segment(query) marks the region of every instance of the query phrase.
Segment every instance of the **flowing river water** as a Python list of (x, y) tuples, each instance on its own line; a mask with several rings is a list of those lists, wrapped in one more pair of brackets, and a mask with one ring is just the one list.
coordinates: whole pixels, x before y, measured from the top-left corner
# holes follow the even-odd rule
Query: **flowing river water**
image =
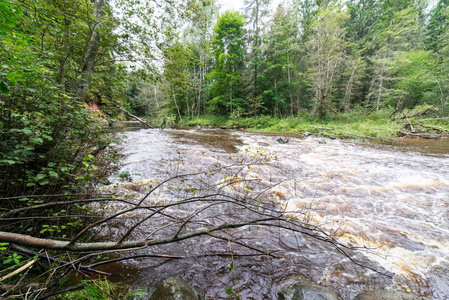
[[(236, 232), (236, 236), (247, 243), (279, 254), (277, 259), (266, 255), (250, 256), (214, 256), (194, 257), (195, 255), (230, 252), (231, 245), (211, 238), (199, 238), (162, 246), (157, 246), (134, 252), (138, 254), (169, 254), (187, 257), (183, 259), (157, 258), (137, 258), (107, 266), (105, 270), (115, 274), (114, 280), (131, 284), (134, 289), (153, 287), (168, 277), (179, 276), (208, 295), (208, 299), (232, 299), (225, 292), (231, 286), (244, 299), (276, 299), (276, 291), (298, 274), (328, 287), (339, 293), (343, 299), (352, 299), (363, 290), (388, 289), (409, 292), (432, 299), (449, 299), (449, 140), (402, 140), (400, 145), (389, 145), (313, 137), (302, 138), (291, 136), (278, 141), (279, 136), (214, 129), (192, 130), (166, 130), (130, 128), (124, 133), (127, 137), (121, 151), (125, 159), (118, 174), (132, 182), (124, 183), (116, 176), (110, 179), (116, 183), (106, 188), (113, 189), (118, 193), (128, 193), (140, 200), (146, 189), (170, 176), (225, 166), (249, 153), (263, 157), (266, 161), (273, 160), (273, 164), (254, 164), (248, 172), (252, 177), (268, 182), (278, 183), (266, 196), (292, 214), (306, 210), (308, 221), (328, 232), (339, 232), (338, 242), (356, 249), (347, 249), (350, 258), (337, 253), (334, 246), (310, 237), (282, 232), (276, 229), (263, 230), (247, 229)], [(97, 233), (99, 239), (112, 239), (124, 234), (138, 214), (111, 224)], [(133, 232), (132, 238), (147, 237), (156, 223), (151, 222)], [(233, 219), (240, 213), (230, 209), (221, 209), (218, 217)], [(168, 196), (162, 192), (152, 195), (154, 201), (163, 201)], [(358, 261), (369, 268), (355, 264), (351, 259)], [(216, 173), (210, 180), (220, 180)], [(118, 205), (105, 211), (122, 208)]]

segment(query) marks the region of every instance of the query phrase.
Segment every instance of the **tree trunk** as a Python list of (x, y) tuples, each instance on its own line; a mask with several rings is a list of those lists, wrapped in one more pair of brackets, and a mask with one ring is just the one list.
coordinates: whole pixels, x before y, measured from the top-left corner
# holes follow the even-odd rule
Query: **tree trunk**
[(157, 87), (155, 83), (154, 86), (154, 91), (155, 99), (158, 111), (158, 113), (160, 109), (157, 96)]
[(100, 38), (100, 27), (102, 12), (105, 0), (96, 0), (94, 4), (94, 16), (96, 20), (92, 34), (89, 42), (87, 48), (86, 52), (81, 65), (82, 74), (76, 90), (76, 95), (79, 100), (84, 101), (90, 85), (93, 73), (94, 64), (96, 56), (98, 51)]
[[(202, 85), (202, 68), (200, 63), (199, 70), (199, 86), (198, 101), (197, 103), (198, 112), (197, 114), (199, 118), (200, 112), (201, 99)], [(201, 63), (201, 58), (200, 61)]]
[(175, 94), (173, 89), (172, 88), (173, 97), (175, 105), (177, 109), (178, 115), (180, 119), (181, 121), (182, 119), (178, 105), (176, 99)]
[[(66, 28), (64, 39), (66, 43), (65, 47), (67, 47), (63, 57), (60, 58), (60, 62), (59, 71), (57, 82), (62, 85), (64, 77), (65, 69), (68, 58), (71, 51), (70, 40), (71, 36), (70, 25), (70, 21), (65, 18), (64, 17), (64, 21)], [(64, 89), (65, 91), (65, 86)]]
[[(380, 72), (380, 82), (378, 95), (377, 102), (376, 113), (380, 112), (379, 111), (379, 107), (381, 102), (383, 86), (384, 84), (384, 75), (386, 67), (386, 60), (388, 56), (389, 46), (390, 44), (391, 34), (389, 33), (387, 38), (385, 51), (384, 54), (384, 59), (382, 64), (382, 68)], [(391, 28), (393, 23), (390, 20), (389, 28)], [(394, 5), (395, 7), (395, 2)]]

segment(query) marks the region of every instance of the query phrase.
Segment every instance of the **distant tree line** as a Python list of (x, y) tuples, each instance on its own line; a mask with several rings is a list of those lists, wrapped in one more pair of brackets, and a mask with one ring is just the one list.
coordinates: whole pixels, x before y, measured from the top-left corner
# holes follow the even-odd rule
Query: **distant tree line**
[(293, 117), (304, 114), (322, 117), (332, 113), (349, 111), (355, 107), (376, 110), (384, 108), (401, 109), (427, 104), (435, 106), (441, 114), (447, 114), (447, 103), (449, 95), (449, 53), (448, 0), (440, 0), (436, 3), (425, 0), (356, 0), (346, 1), (299, 0), (284, 1), (273, 10), (270, 0), (245, 0), (243, 12), (227, 11), (217, 16), (217, 10), (210, 10), (209, 19), (217, 18), (214, 27), (201, 30), (182, 28), (178, 39), (172, 41), (172, 45), (165, 50), (164, 63), (159, 66), (161, 76), (150, 85), (129, 85), (127, 103), (133, 109), (142, 114), (156, 113), (163, 108), (179, 118), (207, 114), (228, 116), (234, 113), (250, 116), (263, 114), (278, 117)]

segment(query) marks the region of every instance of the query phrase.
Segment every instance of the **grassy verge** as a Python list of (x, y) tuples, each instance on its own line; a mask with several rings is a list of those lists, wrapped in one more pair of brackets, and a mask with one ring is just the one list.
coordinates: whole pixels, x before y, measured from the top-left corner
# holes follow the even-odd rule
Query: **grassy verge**
[[(382, 111), (369, 114), (365, 111), (358, 110), (354, 110), (345, 114), (336, 115), (328, 118), (320, 119), (306, 115), (294, 118), (285, 118), (281, 119), (268, 116), (249, 117), (237, 116), (232, 116), (228, 118), (223, 117), (205, 116), (183, 120), (179, 125), (186, 126), (219, 127), (244, 128), (249, 131), (256, 132), (272, 133), (295, 134), (307, 133), (316, 134), (320, 132), (326, 135), (337, 137), (350, 137), (365, 136), (383, 140), (391, 140), (397, 137), (397, 132), (402, 126), (401, 122), (392, 121), (388, 118), (392, 111)], [(325, 128), (337, 129), (336, 130), (324, 129)]]

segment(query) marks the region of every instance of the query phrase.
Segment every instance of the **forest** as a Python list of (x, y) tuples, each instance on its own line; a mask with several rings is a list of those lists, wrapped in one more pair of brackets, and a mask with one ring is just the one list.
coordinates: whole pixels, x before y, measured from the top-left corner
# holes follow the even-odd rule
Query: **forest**
[(448, 96), (447, 68), (448, 64), (447, 1), (346, 1), (288, 1), (280, 3), (274, 10), (271, 1), (245, 1), (243, 12), (229, 11), (219, 14), (210, 14), (212, 25), (199, 31), (191, 27), (183, 29), (179, 36), (165, 52), (163, 66), (154, 66), (160, 70), (158, 81), (152, 83), (140, 80), (130, 81), (126, 93), (125, 105), (138, 115), (152, 115), (164, 108), (179, 119), (204, 115), (228, 116), (232, 115), (251, 116), (268, 115), (281, 118), (308, 115), (322, 118), (328, 115), (357, 109), (376, 110), (389, 108), (400, 111), (422, 105), (431, 105), (438, 109), (438, 115), (445, 115)]
[[(42, 254), (12, 245), (28, 246), (34, 249), (86, 251), (102, 250), (76, 246), (94, 217), (86, 215), (82, 202), (108, 201), (111, 195), (96, 195), (96, 188), (108, 182), (107, 178), (118, 166), (121, 156), (115, 146), (121, 142), (114, 133), (114, 124), (125, 119), (124, 113), (143, 118), (153, 124), (194, 124), (199, 118), (217, 118), (221, 120), (250, 120), (255, 123), (267, 118), (290, 120), (323, 120), (357, 112), (362, 120), (367, 116), (397, 117), (404, 111), (432, 112), (434, 120), (447, 120), (449, 92), (449, 0), (411, 0), (293, 0), (274, 3), (269, 0), (245, 0), (242, 11), (220, 11), (219, 2), (213, 0), (0, 0), (0, 249), (3, 262), (0, 272), (1, 297), (15, 297), (20, 294), (22, 281), (10, 282), (15, 275), (29, 271), (30, 263), (42, 258)], [(66, 241), (64, 245), (49, 246), (46, 241)], [(60, 278), (48, 276), (47, 282), (58, 282)], [(107, 246), (104, 250), (117, 249), (117, 244)], [(100, 113), (89, 110), (93, 106), (99, 107)], [(250, 221), (235, 226), (243, 228)], [(224, 229), (220, 224), (214, 230)]]

